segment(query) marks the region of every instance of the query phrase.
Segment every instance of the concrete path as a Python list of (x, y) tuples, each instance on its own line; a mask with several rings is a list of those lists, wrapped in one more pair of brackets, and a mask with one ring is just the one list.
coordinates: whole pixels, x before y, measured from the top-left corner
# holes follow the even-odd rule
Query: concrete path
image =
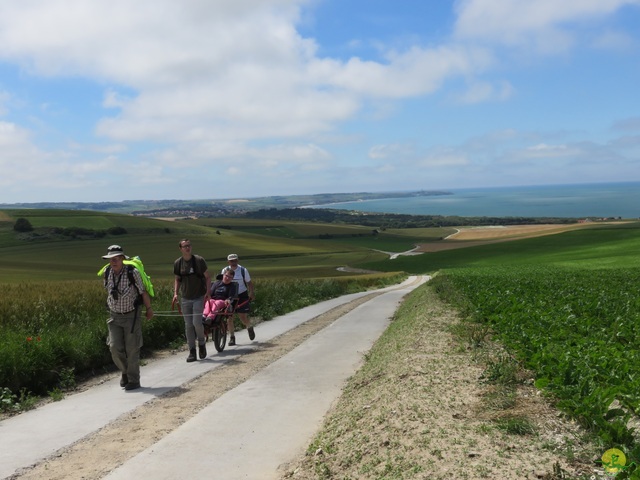
[[(278, 466), (291, 460), (307, 446), (332, 403), (339, 397), (344, 381), (356, 371), (363, 355), (385, 329), (403, 296), (428, 279), (412, 277), (400, 285), (379, 290), (382, 294), (356, 308), (247, 381), (216, 400), (176, 430), (111, 473), (107, 479), (177, 479), (194, 474), (201, 478), (250, 479), (278, 478)], [(119, 387), (117, 378), (66, 399), (0, 422), (0, 479), (38, 462), (103, 427), (120, 416), (206, 372), (257, 348), (257, 342), (238, 349), (227, 349), (224, 356), (211, 355), (217, 361), (201, 361), (187, 364), (182, 357), (171, 357), (143, 366), (141, 374), (142, 389), (125, 393)], [(331, 309), (371, 293), (361, 292), (320, 303), (260, 324), (256, 328), (257, 341), (267, 341)], [(194, 460), (194, 451), (201, 453)]]

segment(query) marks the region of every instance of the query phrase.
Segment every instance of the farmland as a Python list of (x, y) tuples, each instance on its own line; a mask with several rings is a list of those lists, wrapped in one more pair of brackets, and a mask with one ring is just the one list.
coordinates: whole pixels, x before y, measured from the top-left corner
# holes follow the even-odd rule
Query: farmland
[[(67, 302), (80, 302), (70, 309), (89, 313), (100, 308), (102, 294), (95, 273), (103, 264), (100, 256), (108, 244), (120, 243), (128, 253), (141, 255), (160, 292), (158, 302), (169, 304), (164, 292), (171, 277), (168, 267), (177, 255), (177, 239), (187, 235), (210, 264), (223, 266), (226, 253), (237, 252), (266, 290), (268, 282), (279, 282), (286, 278), (307, 278), (311, 281), (336, 278), (348, 281), (353, 276), (336, 269), (343, 266), (389, 272), (438, 273), (432, 287), (466, 318), (470, 330), (483, 326), (490, 337), (499, 340), (506, 350), (505, 360), (533, 372), (536, 386), (605, 445), (619, 445), (636, 456), (636, 434), (632, 427), (640, 406), (636, 397), (640, 377), (636, 328), (640, 319), (640, 304), (637, 299), (640, 264), (640, 224), (631, 222), (585, 225), (471, 229), (458, 234), (454, 228), (390, 229), (373, 231), (369, 226), (251, 219), (205, 219), (172, 221), (83, 212), (73, 222), (59, 212), (29, 211), (36, 236), (22, 237), (11, 230), (16, 212), (6, 212), (0, 218), (0, 282), (6, 282), (10, 296), (18, 297), (20, 290), (36, 288), (41, 295), (5, 304), (2, 315), (15, 320), (18, 311), (29, 309), (34, 302), (39, 306), (29, 316), (30, 331), (21, 330), (18, 339), (28, 335), (32, 340), (19, 348), (46, 348), (40, 327), (56, 315), (56, 292), (83, 291), (85, 296), (69, 295)], [(48, 238), (50, 228), (64, 226), (98, 229), (124, 227), (128, 233), (97, 238)], [(389, 260), (388, 252), (404, 252), (419, 244), (426, 253)], [(81, 326), (86, 320), (80, 315), (67, 319)], [(447, 246), (429, 250), (428, 245)]]
[(640, 322), (640, 304), (634, 291), (640, 279), (640, 270), (636, 268), (593, 270), (543, 266), (527, 266), (516, 269), (505, 267), (490, 267), (467, 270), (451, 270), (434, 280), (434, 287), (466, 314), (470, 322), (488, 325), (510, 354), (526, 368), (536, 372), (536, 386), (553, 394), (559, 407), (573, 416), (584, 428), (596, 431), (605, 443), (633, 447), (635, 443), (632, 432), (627, 428), (630, 419), (640, 412), (640, 404), (636, 393), (640, 390), (640, 350), (634, 347), (638, 345), (637, 326)]

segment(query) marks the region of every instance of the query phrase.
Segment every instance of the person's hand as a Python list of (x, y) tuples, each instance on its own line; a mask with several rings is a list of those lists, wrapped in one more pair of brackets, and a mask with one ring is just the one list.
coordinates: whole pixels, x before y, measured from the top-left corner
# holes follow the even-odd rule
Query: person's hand
[(176, 304), (177, 302), (177, 309), (179, 314), (182, 314), (181, 309), (180, 303), (178, 303), (178, 296), (176, 295), (174, 295), (171, 305), (171, 310), (173, 311)]
[(149, 320), (154, 316), (153, 309), (154, 308), (150, 307), (146, 309), (146, 319)]

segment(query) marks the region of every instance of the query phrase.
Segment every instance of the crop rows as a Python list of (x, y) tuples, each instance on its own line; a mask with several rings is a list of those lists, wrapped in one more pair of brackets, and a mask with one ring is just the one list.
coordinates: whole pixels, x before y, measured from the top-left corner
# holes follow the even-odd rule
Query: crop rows
[(604, 443), (634, 447), (634, 432), (628, 423), (640, 410), (640, 300), (638, 296), (639, 269), (617, 269), (589, 270), (545, 266), (537, 267), (460, 269), (450, 271), (436, 278), (434, 283), (438, 290), (454, 301), (474, 321), (488, 322), (503, 345), (536, 375), (536, 386), (551, 394), (559, 407), (600, 437)]

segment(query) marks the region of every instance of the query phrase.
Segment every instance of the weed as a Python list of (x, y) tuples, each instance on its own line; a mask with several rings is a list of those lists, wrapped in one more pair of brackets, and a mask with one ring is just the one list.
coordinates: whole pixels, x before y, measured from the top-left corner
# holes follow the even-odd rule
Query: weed
[(536, 427), (529, 419), (522, 417), (504, 417), (495, 420), (496, 427), (506, 433), (516, 435), (523, 435), (534, 434), (536, 431)]
[(76, 386), (76, 380), (74, 372), (76, 370), (72, 367), (68, 367), (62, 369), (59, 375), (59, 388), (64, 391), (73, 390)]
[(463, 321), (456, 324), (451, 327), (451, 333), (457, 337), (466, 345), (475, 349), (479, 348), (485, 345), (491, 333), (491, 327), (488, 323), (476, 322), (470, 320), (466, 321)]
[(320, 461), (315, 464), (315, 472), (318, 478), (321, 479), (327, 479), (331, 478), (331, 471), (330, 469), (325, 462)]
[(492, 389), (484, 395), (484, 403), (488, 409), (496, 411), (509, 409), (515, 407), (517, 396), (517, 391), (511, 386), (499, 386)]
[(19, 404), (16, 395), (12, 393), (10, 389), (4, 386), (0, 391), (0, 411), (4, 412), (15, 411), (19, 409)]
[(485, 382), (503, 385), (512, 385), (519, 382), (518, 373), (520, 369), (518, 364), (509, 354), (502, 353), (497, 356), (489, 360), (486, 368), (481, 377)]
[(37, 396), (33, 395), (24, 388), (20, 390), (19, 399), (19, 407), (21, 411), (25, 411), (33, 409), (39, 400)]
[(65, 396), (63, 391), (58, 388), (54, 388), (54, 389), (48, 392), (50, 398), (54, 401), (58, 401), (63, 400)]

